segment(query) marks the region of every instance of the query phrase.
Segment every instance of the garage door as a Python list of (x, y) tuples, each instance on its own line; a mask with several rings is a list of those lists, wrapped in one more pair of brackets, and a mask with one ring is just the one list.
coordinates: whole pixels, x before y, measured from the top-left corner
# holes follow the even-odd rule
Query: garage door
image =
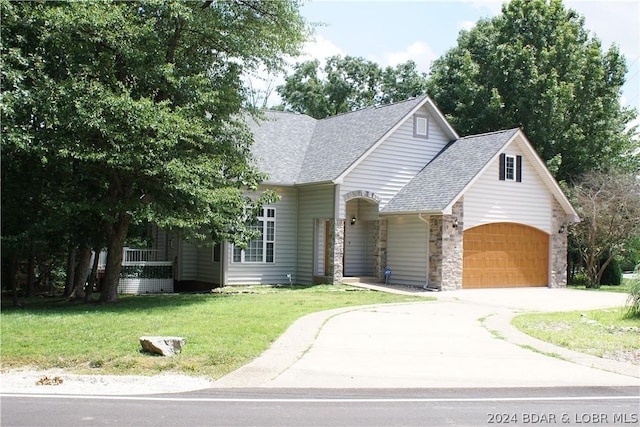
[(494, 223), (475, 227), (464, 231), (463, 276), (463, 288), (529, 287), (548, 285), (549, 237), (547, 233), (534, 228), (519, 224), (509, 223)]

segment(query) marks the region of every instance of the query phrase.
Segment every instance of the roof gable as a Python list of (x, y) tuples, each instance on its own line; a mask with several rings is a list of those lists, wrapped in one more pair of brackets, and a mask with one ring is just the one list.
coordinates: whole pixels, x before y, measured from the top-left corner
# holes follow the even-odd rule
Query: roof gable
[(424, 103), (426, 96), (394, 104), (377, 107), (372, 107), (323, 119), (318, 121), (307, 152), (298, 181), (302, 183), (333, 181), (359, 159), (410, 113)]
[(511, 140), (519, 130), (515, 129), (508, 130), (461, 138), (449, 144), (411, 181), (383, 208), (382, 213), (420, 212), (444, 212), (457, 200), (463, 191), (486, 166)]
[(417, 110), (425, 106), (447, 135), (453, 140), (459, 137), (437, 108), (426, 95), (405, 101), (388, 105), (372, 107), (319, 120), (302, 114), (271, 111), (265, 112), (266, 119), (257, 121), (253, 119), (249, 120), (249, 125), (254, 137), (252, 152), (258, 168), (270, 176), (265, 183), (271, 184), (292, 185), (325, 182), (337, 182), (380, 144)]
[(519, 128), (506, 130), (465, 137), (453, 142), (446, 147), (409, 183), (385, 206), (381, 213), (405, 213), (424, 212), (449, 214), (454, 203), (455, 203), (510, 143), (518, 143), (547, 188), (564, 210), (574, 221), (578, 221), (577, 214), (544, 163)]

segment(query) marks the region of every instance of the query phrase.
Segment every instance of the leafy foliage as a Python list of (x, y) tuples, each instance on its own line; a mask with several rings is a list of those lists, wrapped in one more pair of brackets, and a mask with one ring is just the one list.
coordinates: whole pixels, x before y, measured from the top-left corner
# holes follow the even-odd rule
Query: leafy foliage
[(629, 241), (637, 237), (640, 232), (640, 181), (635, 175), (625, 174), (592, 173), (586, 177), (577, 185), (570, 190), (569, 194), (581, 221), (570, 228), (570, 237), (573, 246), (577, 248), (586, 268), (586, 272), (590, 286), (597, 286), (601, 283), (602, 275), (607, 267), (615, 257), (624, 251)]
[(408, 61), (395, 67), (387, 67), (383, 69), (377, 64), (362, 58), (348, 56), (344, 57), (338, 56), (327, 58), (326, 65), (321, 69), (318, 59), (295, 64), (293, 74), (286, 77), (284, 85), (278, 87), (277, 90), (284, 102), (282, 109), (289, 109), (319, 119), (375, 105), (388, 104), (424, 94), (426, 89), (426, 75), (418, 72), (414, 61)]
[(543, 159), (550, 165), (558, 181), (576, 182), (583, 173), (593, 170), (604, 170), (614, 164), (637, 167), (638, 158), (632, 155), (638, 143), (633, 138), (636, 129), (625, 131), (627, 125), (638, 113), (620, 106), (620, 96), (627, 69), (624, 58), (615, 45), (604, 51), (599, 40), (590, 36), (584, 25), (584, 19), (574, 11), (565, 9), (561, 0), (513, 0), (503, 5), (502, 14), (494, 18), (479, 21), (473, 29), (459, 33), (458, 45), (434, 62), (429, 79), (429, 94), (460, 134), (482, 133), (513, 127), (522, 128)]
[[(255, 190), (265, 176), (254, 167), (250, 154), (251, 137), (239, 113), (245, 99), (240, 75), (261, 65), (271, 70), (282, 66), (284, 54), (295, 54), (307, 31), (296, 1), (253, 2), (231, 1), (217, 2), (142, 1), (138, 2), (2, 2), (3, 110), (3, 163), (11, 166), (2, 174), (9, 196), (3, 199), (3, 240), (23, 241), (25, 235), (55, 243), (63, 239), (58, 235), (51, 235), (48, 230), (63, 230), (72, 243), (94, 229), (107, 238), (109, 252), (103, 301), (115, 300), (121, 248), (131, 224), (149, 221), (164, 227), (176, 229), (193, 238), (244, 242), (253, 235), (249, 225), (261, 204), (275, 198), (270, 192), (252, 201), (245, 194), (245, 190)], [(27, 214), (33, 219), (24, 225), (21, 201), (26, 195), (29, 201)]]

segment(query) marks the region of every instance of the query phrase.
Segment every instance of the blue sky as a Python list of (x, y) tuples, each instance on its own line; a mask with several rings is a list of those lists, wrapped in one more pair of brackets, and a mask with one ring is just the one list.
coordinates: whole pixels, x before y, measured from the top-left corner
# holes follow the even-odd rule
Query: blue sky
[[(498, 0), (451, 1), (435, 0), (401, 1), (384, 0), (372, 1), (354, 0), (315, 1), (305, 3), (300, 11), (308, 21), (323, 24), (315, 29), (315, 40), (305, 46), (306, 57), (301, 59), (317, 58), (322, 59), (335, 54), (358, 56), (374, 61), (382, 66), (393, 65), (412, 59), (417, 63), (420, 71), (428, 72), (431, 62), (456, 44), (458, 34), (461, 29), (473, 26), (479, 19), (494, 16), (500, 13), (502, 1)], [(613, 43), (617, 44), (625, 55), (629, 69), (622, 99), (623, 103), (640, 109), (640, 0), (565, 0), (565, 6), (575, 10), (585, 17), (585, 27), (603, 42), (605, 49)]]

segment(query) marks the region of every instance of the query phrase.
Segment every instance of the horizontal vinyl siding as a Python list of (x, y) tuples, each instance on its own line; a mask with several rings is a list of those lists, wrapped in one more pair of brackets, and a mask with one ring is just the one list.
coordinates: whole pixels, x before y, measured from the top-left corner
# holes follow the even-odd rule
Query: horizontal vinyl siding
[(281, 199), (274, 204), (264, 207), (275, 207), (276, 211), (275, 250), (274, 263), (232, 263), (233, 250), (230, 244), (225, 252), (228, 265), (227, 280), (227, 285), (252, 284), (288, 284), (287, 274), (291, 274), (293, 279), (295, 279), (297, 243), (296, 230), (297, 189), (289, 187), (269, 187), (277, 192)]
[(419, 219), (417, 215), (405, 215), (388, 217), (387, 254), (387, 267), (392, 270), (388, 283), (395, 284), (402, 284), (422, 286), (427, 284), (428, 252), (428, 224)]
[(464, 228), (468, 229), (478, 225), (499, 222), (512, 222), (532, 226), (549, 233), (551, 232), (551, 213), (552, 197), (543, 182), (534, 170), (531, 164), (518, 145), (514, 141), (504, 152), (511, 155), (522, 155), (522, 182), (504, 181), (499, 181), (499, 161), (497, 157), (464, 195)]
[[(314, 250), (314, 232), (316, 219), (329, 219), (333, 218), (334, 197), (334, 185), (300, 186), (298, 196), (298, 232), (297, 236), (298, 260), (296, 275), (297, 282), (301, 284), (309, 284), (313, 282), (314, 252), (317, 255), (318, 250)], [(319, 241), (318, 244), (323, 245), (324, 241)], [(325, 227), (322, 223), (321, 227)]]
[(219, 284), (220, 280), (220, 263), (213, 261), (213, 247), (198, 248), (198, 269), (197, 280), (203, 282), (215, 284)]
[[(380, 209), (423, 168), (449, 141), (441, 128), (433, 117), (429, 117), (429, 139), (415, 138), (413, 134), (413, 117), (408, 117), (404, 123), (377, 148), (346, 176), (341, 187), (341, 196), (349, 192), (357, 190), (364, 190), (376, 193), (381, 198)], [(345, 206), (341, 197), (340, 216), (344, 218)], [(423, 108), (420, 113), (428, 114), (427, 110)]]
[(197, 258), (197, 254), (198, 250), (197, 247), (185, 241), (181, 241), (181, 250), (180, 269), (179, 267), (180, 275), (177, 280), (197, 280), (198, 267)]

